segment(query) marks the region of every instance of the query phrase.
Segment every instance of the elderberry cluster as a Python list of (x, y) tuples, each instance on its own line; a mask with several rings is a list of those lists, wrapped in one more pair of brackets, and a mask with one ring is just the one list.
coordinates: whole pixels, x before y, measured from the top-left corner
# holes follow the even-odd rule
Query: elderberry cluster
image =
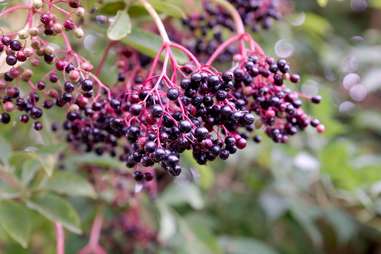
[[(21, 123), (28, 123), (31, 119), (35, 130), (41, 130), (43, 126), (40, 120), (45, 111), (54, 107), (65, 108), (65, 120), (51, 127), (55, 131), (62, 127), (67, 141), (79, 152), (93, 152), (99, 155), (108, 154), (119, 159), (135, 171), (133, 177), (138, 181), (150, 182), (154, 176), (146, 170), (141, 171), (141, 167), (149, 168), (158, 165), (175, 177), (182, 172), (180, 157), (183, 152), (190, 151), (198, 164), (205, 164), (218, 158), (225, 160), (237, 151), (246, 148), (249, 138), (259, 143), (261, 139), (257, 133), (260, 128), (276, 143), (286, 143), (290, 137), (303, 130), (310, 125), (320, 132), (324, 132), (324, 127), (317, 119), (313, 119), (302, 110), (302, 100), (306, 99), (314, 103), (320, 103), (320, 97), (307, 97), (287, 88), (287, 83), (298, 83), (300, 79), (298, 75), (290, 73), (290, 67), (285, 60), (275, 60), (266, 56), (246, 35), (239, 37), (226, 48), (218, 45), (223, 42), (222, 31), (214, 35), (216, 45), (208, 44), (207, 55), (215, 51), (225, 58), (235, 53), (238, 39), (250, 41), (250, 49), (241, 49), (233, 58), (232, 69), (221, 72), (212, 67), (214, 55), (203, 66), (194, 55), (183, 49), (191, 62), (181, 66), (168, 50), (174, 45), (180, 50), (182, 45), (166, 43), (158, 54), (165, 53), (168, 61), (161, 61), (159, 55), (152, 59), (113, 41), (108, 49), (116, 49), (118, 74), (115, 84), (109, 86), (102, 83), (99, 77), (105, 58), (101, 59), (100, 64), (96, 69), (79, 54), (74, 51), (63, 29), (67, 31), (73, 30), (77, 36), (83, 35), (78, 22), (74, 23), (69, 16), (62, 22), (51, 12), (45, 12), (43, 6), (34, 6), (31, 13), (39, 16), (40, 22), (37, 27), (30, 27), (26, 34), (0, 36), (0, 53), (6, 53), (7, 70), (0, 80), (0, 96), (3, 111), (0, 115), (0, 121), (6, 124), (12, 121), (10, 112), (19, 111), (18, 118)], [(223, 10), (204, 3), (208, 17), (197, 19), (207, 22), (203, 34), (207, 36), (208, 30), (216, 26), (231, 29), (232, 21)], [(34, 66), (47, 65), (50, 71), (40, 79), (32, 78), (33, 71), (17, 64), (27, 60)], [(255, 7), (256, 1), (232, 1), (241, 12), (257, 11), (268, 6), (269, 1), (261, 2), (261, 7)], [(65, 50), (53, 48), (45, 38), (58, 35), (63, 36)], [(68, 1), (68, 7), (83, 15), (78, 1)], [(193, 25), (191, 20), (189, 26), (196, 31), (198, 24)]]
[[(217, 158), (226, 159), (238, 150), (246, 147), (249, 138), (260, 143), (260, 137), (254, 133), (255, 129), (263, 128), (268, 136), (275, 142), (286, 143), (289, 137), (311, 125), (320, 132), (324, 131), (324, 126), (304, 113), (301, 108), (302, 102), (298, 93), (292, 91), (285, 86), (286, 80), (296, 84), (300, 79), (298, 75), (289, 73), (290, 68), (285, 60), (276, 61), (270, 58), (261, 58), (251, 56), (237, 64), (233, 70), (220, 73), (209, 68), (198, 69), (191, 65), (182, 66), (181, 70), (185, 76), (179, 82), (174, 84), (164, 80), (158, 81), (154, 79), (145, 80), (139, 75), (134, 76), (131, 83), (127, 85), (125, 80), (132, 77), (123, 77), (119, 86), (114, 87), (110, 98), (100, 97), (90, 103), (77, 104), (77, 108), (69, 112), (63, 126), (67, 133), (67, 141), (72, 143), (76, 148), (88, 152), (93, 151), (99, 155), (107, 153), (118, 158), (131, 168), (150, 167), (158, 164), (173, 176), (181, 174), (180, 154), (188, 149), (199, 164), (204, 164)], [(82, 80), (81, 85), (82, 89), (87, 90), (93, 87), (92, 80)], [(143, 180), (145, 176), (139, 172), (135, 172), (135, 178)], [(313, 103), (320, 103), (320, 97), (310, 98)], [(121, 69), (127, 67), (119, 63)]]
[(254, 32), (258, 31), (261, 26), (264, 29), (268, 29), (271, 27), (273, 20), (278, 20), (280, 17), (279, 4), (280, 0), (228, 0), (238, 11), (245, 25), (249, 28)]
[[(197, 55), (211, 55), (224, 41), (223, 34), (225, 30), (234, 31), (234, 23), (229, 13), (228, 13), (222, 8), (207, 1), (203, 1), (203, 8), (206, 13), (195, 14), (183, 20), (183, 25), (189, 29), (192, 35), (191, 38), (185, 38), (184, 42), (186, 42), (189, 49)], [(278, 1), (272, 0), (267, 1), (263, 0), (228, 0), (236, 8), (240, 15), (244, 24), (254, 32), (258, 31), (260, 27), (266, 29), (271, 28), (272, 20), (278, 20), (280, 16), (278, 9)], [(230, 47), (220, 56), (220, 60), (224, 61), (236, 53), (236, 48)]]
[[(79, 38), (83, 36), (83, 31), (80, 27), (84, 14), (84, 8), (80, 6), (79, 0), (74, 0), (66, 1), (64, 6), (71, 10), (76, 10), (69, 12), (62, 7), (56, 9), (66, 14), (63, 20), (60, 14), (55, 13), (49, 8), (44, 8), (48, 5), (45, 1), (34, 0), (29, 8), (26, 23), (28, 25), (17, 33), (4, 34), (0, 36), (0, 56), (5, 56), (5, 61), (2, 69), (4, 73), (0, 74), (0, 98), (3, 112), (0, 115), (0, 121), (5, 124), (11, 123), (12, 118), (10, 113), (14, 111), (19, 111), (18, 118), (19, 122), (24, 123), (28, 123), (31, 118), (34, 122), (33, 125), (35, 130), (41, 130), (43, 126), (40, 120), (43, 115), (43, 109), (49, 109), (56, 105), (62, 107), (82, 98), (73, 93), (75, 86), (81, 75), (85, 75), (92, 68), (91, 65), (82, 60), (80, 61), (66, 41), (66, 51), (57, 49), (50, 45), (46, 37), (66, 36), (64, 32), (73, 30), (75, 36)], [(41, 79), (33, 82), (33, 67), (41, 67), (45, 63), (51, 70)], [(83, 97), (91, 97), (90, 91), (83, 92)], [(63, 84), (59, 83), (63, 80), (61, 76), (65, 77)], [(55, 63), (55, 68), (48, 66)], [(39, 19), (34, 22), (34, 17)], [(74, 21), (77, 16), (78, 21)]]
[[(11, 112), (19, 110), (18, 119), (20, 123), (27, 124), (32, 118), (34, 129), (38, 131), (44, 127), (40, 120), (43, 115), (43, 110), (51, 109), (54, 106), (61, 107), (71, 104), (75, 101), (79, 104), (86, 100), (86, 98), (91, 97), (93, 93), (92, 85), (84, 80), (79, 81), (80, 75), (77, 67), (73, 64), (60, 59), (56, 59), (53, 48), (46, 46), (42, 46), (40, 38), (32, 37), (32, 48), (24, 47), (20, 41), (16, 39), (11, 39), (9, 36), (3, 35), (0, 41), (0, 50), (6, 52), (6, 63), (9, 67), (9, 70), (5, 72), (0, 80), (0, 95), (3, 111), (0, 116), (0, 121), (5, 124), (11, 123)], [(16, 65), (18, 61), (23, 63), (27, 58), (31, 58), (32, 65), (40, 65), (40, 57), (46, 64), (50, 64), (55, 60), (55, 68), (46, 75), (47, 78), (32, 82), (33, 71), (28, 68), (24, 68)], [(68, 78), (61, 84), (58, 72), (63, 72)], [(80, 68), (90, 70), (88, 64), (83, 64)], [(28, 88), (24, 90), (26, 83)]]

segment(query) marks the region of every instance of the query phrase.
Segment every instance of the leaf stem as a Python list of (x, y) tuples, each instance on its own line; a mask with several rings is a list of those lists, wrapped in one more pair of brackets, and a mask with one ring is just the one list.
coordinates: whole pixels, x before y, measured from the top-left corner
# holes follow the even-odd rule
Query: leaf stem
[(168, 44), (171, 42), (168, 36), (168, 34), (162, 21), (160, 17), (151, 4), (146, 0), (139, 0), (143, 5), (153, 19), (156, 25), (163, 40), (164, 44)]
[(56, 236), (56, 254), (65, 254), (64, 239), (64, 231), (62, 225), (62, 224), (56, 222), (55, 224)]

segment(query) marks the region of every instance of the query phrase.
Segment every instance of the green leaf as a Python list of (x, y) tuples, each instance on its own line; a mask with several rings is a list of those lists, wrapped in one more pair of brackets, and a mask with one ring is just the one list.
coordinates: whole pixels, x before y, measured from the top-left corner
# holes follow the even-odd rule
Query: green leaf
[[(208, 223), (203, 222), (192, 219), (190, 216), (187, 216), (186, 220), (183, 220), (187, 225), (189, 228), (205, 246), (209, 249), (210, 249), (213, 254), (219, 254), (224, 253), (216, 237), (208, 227)], [(206, 220), (209, 218), (203, 218)]]
[(321, 151), (320, 160), (322, 164), (321, 170), (332, 178), (333, 182), (338, 186), (342, 188), (349, 189), (354, 189), (357, 185), (357, 181), (353, 175), (353, 170), (349, 162), (350, 154), (350, 145), (348, 142), (341, 140), (330, 143), (322, 152)]
[(168, 241), (176, 232), (176, 221), (175, 217), (167, 206), (167, 205), (158, 201), (157, 203), (160, 214), (160, 229), (158, 235), (160, 240), (163, 241)]
[(291, 198), (289, 201), (290, 205), (290, 209), (291, 213), (295, 219), (302, 227), (308, 235), (313, 242), (317, 245), (322, 245), (322, 236), (316, 224), (315, 225), (315, 220), (320, 214), (320, 208), (312, 206), (296, 198)]
[(332, 96), (332, 92), (326, 88), (322, 88), (320, 92), (320, 95), (324, 98), (320, 104), (318, 105), (313, 105), (311, 115), (316, 118), (320, 120), (326, 127), (326, 130), (323, 136), (329, 136), (329, 137), (337, 135), (343, 132), (344, 130), (344, 126), (339, 122), (334, 119), (336, 113), (334, 107), (333, 108), (334, 102)]
[(331, 207), (333, 208), (328, 208), (324, 210), (324, 212), (325, 216), (335, 230), (338, 239), (341, 244), (347, 243), (356, 233), (356, 225), (354, 221), (346, 214), (342, 211), (338, 209)]
[(0, 11), (1, 11), (6, 7), (8, 3), (6, 2), (0, 2)]
[(32, 198), (31, 200), (27, 201), (27, 206), (32, 209), (38, 212), (45, 217), (54, 222), (58, 222), (62, 224), (65, 228), (74, 233), (81, 234), (80, 223), (80, 219), (78, 214), (68, 201), (56, 195), (52, 194), (44, 194)]
[(168, 188), (165, 191), (161, 196), (160, 198), (161, 202), (162, 202), (168, 205), (180, 205), (186, 203), (187, 203), (195, 209), (202, 209), (204, 205), (204, 203), (201, 192), (200, 191), (194, 184), (187, 182), (181, 182), (181, 184), (174, 183)]
[(132, 27), (130, 18), (126, 10), (119, 10), (116, 15), (114, 20), (109, 27), (107, 33), (108, 38), (111, 40), (120, 40), (127, 36), (131, 31), (131, 27)]
[(254, 254), (252, 253), (259, 254), (275, 254), (278, 253), (274, 250), (268, 245), (267, 244), (257, 240), (249, 238), (243, 238), (225, 237), (221, 237), (220, 239), (220, 243), (226, 254)]
[(79, 175), (72, 172), (64, 171), (56, 171), (53, 176), (49, 179), (44, 187), (49, 190), (51, 190), (59, 193), (68, 195), (73, 196), (82, 196), (94, 198), (97, 196), (92, 186), (86, 179)]
[(186, 16), (186, 15), (182, 10), (182, 9), (175, 5), (171, 3), (161, 0), (150, 0), (151, 5), (159, 12), (163, 13), (169, 16), (171, 16), (177, 18), (185, 18)]
[(213, 167), (211, 164), (203, 165), (199, 165), (193, 157), (192, 153), (188, 151), (187, 151), (182, 154), (182, 158), (185, 165), (186, 166), (190, 168), (194, 168), (198, 173), (200, 175), (198, 181), (199, 179), (199, 184), (202, 188), (203, 189), (209, 189), (213, 184), (215, 180), (215, 176), (214, 174)]
[(357, 128), (365, 129), (365, 131), (372, 131), (378, 133), (376, 134), (381, 134), (381, 118), (379, 117), (379, 113), (374, 111), (363, 111), (360, 113), (355, 115), (354, 124)]
[(87, 164), (97, 166), (101, 168), (103, 168), (124, 169), (125, 165), (118, 160), (115, 159), (109, 156), (98, 156), (94, 154), (84, 154), (86, 155), (74, 156), (69, 157), (66, 162), (68, 168), (74, 168), (78, 166), (79, 165)]
[(2, 137), (0, 137), (0, 159), (4, 164), (8, 164), (8, 161), (12, 153), (12, 148), (8, 142)]
[[(132, 32), (128, 36), (124, 38), (121, 42), (126, 44), (146, 55), (151, 57), (155, 57), (157, 53), (160, 49), (162, 45), (162, 41), (161, 37), (153, 33), (142, 30), (138, 28), (132, 28)], [(186, 63), (188, 59), (183, 53), (176, 49), (173, 49), (174, 56), (179, 63), (182, 64)]]
[(130, 7), (129, 5), (128, 11), (131, 18), (137, 18), (147, 16), (149, 16), (149, 14), (145, 8), (141, 5), (131, 5)]
[(376, 8), (381, 8), (381, 0), (370, 0), (369, 3), (370, 6)]
[(14, 152), (11, 157), (10, 159), (10, 163), (15, 167), (22, 167), (24, 162), (27, 160), (34, 160), (38, 161), (45, 172), (48, 176), (51, 176), (54, 170), (56, 164), (57, 156), (57, 155), (45, 153), (27, 152)]
[(21, 180), (24, 185), (28, 185), (33, 179), (36, 174), (41, 167), (41, 165), (39, 161), (33, 159), (29, 159), (31, 160), (28, 160), (23, 163), (21, 175)]
[(179, 226), (179, 233), (183, 238), (183, 242), (186, 244), (183, 244), (183, 248), (185, 252), (185, 253), (192, 254), (197, 254), (201, 253), (206, 254), (218, 254), (219, 252), (214, 251), (217, 249), (212, 250), (213, 247), (208, 245), (204, 234), (200, 235), (196, 234), (201, 232), (198, 232), (193, 231), (193, 228), (184, 220), (179, 216), (176, 216)]
[(41, 164), (47, 175), (50, 176), (52, 175), (55, 167), (56, 161), (56, 156), (52, 155), (48, 155), (44, 156), (40, 156), (38, 157), (39, 161)]
[(305, 21), (302, 26), (304, 30), (310, 33), (321, 36), (325, 36), (329, 33), (328, 32), (333, 30), (331, 24), (325, 19), (323, 17), (313, 13), (308, 13), (307, 12)]
[(326, 7), (328, 3), (328, 0), (317, 0), (318, 5), (321, 7)]
[(25, 206), (15, 202), (7, 201), (0, 201), (0, 225), (9, 235), (12, 238), (25, 248), (26, 248), (30, 235), (31, 229), (30, 216), (29, 216)]
[(102, 5), (98, 10), (100, 13), (108, 15), (114, 15), (120, 10), (121, 10), (125, 9), (126, 5), (124, 1), (111, 1), (113, 2), (108, 2)]

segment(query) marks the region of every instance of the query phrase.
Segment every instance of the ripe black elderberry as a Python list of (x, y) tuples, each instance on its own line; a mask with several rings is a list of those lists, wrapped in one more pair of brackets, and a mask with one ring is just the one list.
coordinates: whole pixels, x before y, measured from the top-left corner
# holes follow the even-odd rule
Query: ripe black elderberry
[(4, 124), (8, 124), (10, 122), (11, 118), (9, 114), (9, 113), (4, 112), (2, 113), (1, 113), (0, 117), (0, 121)]

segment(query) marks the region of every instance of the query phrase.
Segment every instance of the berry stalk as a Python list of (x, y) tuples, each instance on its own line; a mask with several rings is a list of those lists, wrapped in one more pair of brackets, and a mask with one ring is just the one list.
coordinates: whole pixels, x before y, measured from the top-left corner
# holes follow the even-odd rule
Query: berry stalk
[(168, 44), (171, 42), (168, 35), (164, 25), (160, 17), (152, 6), (148, 1), (144, 0), (140, 0), (140, 1), (151, 16), (153, 19), (156, 25), (163, 40), (164, 44)]
[(65, 254), (64, 241), (64, 231), (62, 225), (62, 224), (56, 222), (55, 224), (56, 238), (56, 254)]

